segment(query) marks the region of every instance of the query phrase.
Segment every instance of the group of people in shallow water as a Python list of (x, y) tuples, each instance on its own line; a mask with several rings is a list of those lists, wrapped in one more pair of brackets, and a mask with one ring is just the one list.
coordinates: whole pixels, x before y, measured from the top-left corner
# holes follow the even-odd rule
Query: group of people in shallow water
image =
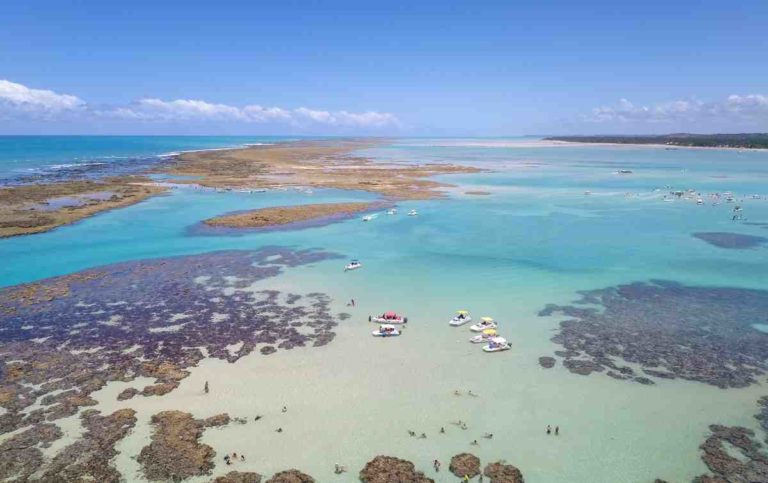
[[(546, 432), (547, 435), (549, 435), (552, 433), (552, 429), (550, 425), (547, 425)], [(554, 433), (555, 435), (559, 435), (559, 426), (555, 426)]]
[[(224, 456), (224, 462), (225, 460), (226, 465), (230, 465), (238, 460), (238, 454), (234, 451), (231, 456), (228, 454)], [(245, 462), (245, 457), (242, 453), (239, 457), (239, 458), (241, 462)]]

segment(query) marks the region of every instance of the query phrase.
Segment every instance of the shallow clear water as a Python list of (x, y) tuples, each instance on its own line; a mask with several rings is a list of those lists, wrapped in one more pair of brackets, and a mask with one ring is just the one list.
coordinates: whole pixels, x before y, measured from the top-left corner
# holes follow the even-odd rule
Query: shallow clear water
[[(409, 458), (431, 476), (431, 462), (464, 451), (476, 452), (485, 462), (502, 457), (522, 468), (527, 481), (643, 482), (657, 477), (684, 482), (705, 471), (697, 451), (711, 422), (755, 427), (755, 400), (765, 393), (761, 387), (725, 391), (691, 382), (661, 381), (653, 388), (614, 380), (599, 374), (586, 377), (570, 374), (560, 366), (545, 372), (536, 359), (557, 349), (549, 340), (559, 319), (535, 316), (546, 303), (564, 303), (577, 298), (576, 291), (653, 278), (696, 284), (768, 288), (768, 249), (731, 250), (715, 247), (691, 236), (694, 231), (726, 231), (768, 237), (768, 229), (731, 220), (734, 204), (741, 205), (749, 222), (768, 222), (768, 152), (588, 146), (545, 147), (486, 140), (407, 139), (363, 152), (378, 159), (408, 162), (454, 162), (477, 165), (494, 171), (441, 178), (453, 185), (446, 200), (401, 203), (396, 217), (382, 214), (368, 224), (356, 219), (312, 229), (226, 236), (190, 236), (188, 229), (199, 220), (229, 211), (282, 204), (373, 199), (371, 194), (317, 189), (312, 195), (295, 190), (260, 193), (215, 193), (184, 189), (41, 235), (0, 240), (0, 285), (9, 285), (117, 261), (273, 245), (329, 249), (364, 262), (361, 271), (342, 273), (343, 261), (329, 261), (294, 269), (265, 283), (268, 288), (328, 292), (345, 311), (344, 302), (353, 296), (358, 304), (351, 319), (341, 324), (338, 338), (327, 347), (249, 356), (233, 365), (207, 360), (169, 396), (118, 403), (113, 396), (125, 385), (110, 385), (98, 397), (104, 410), (123, 405), (136, 407), (144, 420), (159, 409), (185, 407), (200, 417), (227, 410), (232, 416), (267, 415), (263, 428), (251, 424), (207, 431), (203, 439), (220, 453), (235, 451), (248, 455), (248, 463), (232, 468), (217, 464), (216, 475), (229, 469), (249, 469), (265, 473), (295, 466), (323, 480), (351, 481), (330, 474), (336, 461), (356, 471), (371, 457), (383, 453)], [(513, 351), (490, 355), (467, 343), (468, 329), (447, 327), (452, 311), (463, 308), (499, 319), (502, 333), (513, 342)], [(371, 337), (367, 314), (392, 309), (408, 314), (412, 323), (401, 338), (382, 341)], [(688, 200), (662, 201), (668, 190), (700, 190), (704, 205)], [(134, 452), (146, 444), (147, 430), (138, 429), (121, 446)], [(732, 191), (737, 202), (715, 204), (706, 193)], [(556, 440), (542, 434), (546, 424), (560, 424), (564, 435)], [(199, 389), (205, 380), (215, 381), (214, 398), (201, 397)], [(116, 462), (130, 474), (136, 468), (127, 451)], [(495, 438), (476, 447), (468, 444), (488, 430)], [(406, 429), (428, 432), (428, 440), (409, 439)], [(452, 396), (456, 388), (478, 392), (478, 398)], [(467, 433), (448, 423), (458, 418), (470, 423)], [(468, 190), (488, 190), (489, 196), (466, 196)], [(291, 408), (286, 420), (278, 411), (285, 403)], [(404, 216), (411, 207), (419, 210), (417, 218)], [(274, 425), (285, 426), (285, 433), (274, 434)], [(633, 174), (616, 175), (618, 169), (632, 169)], [(436, 434), (445, 425), (448, 435)]]

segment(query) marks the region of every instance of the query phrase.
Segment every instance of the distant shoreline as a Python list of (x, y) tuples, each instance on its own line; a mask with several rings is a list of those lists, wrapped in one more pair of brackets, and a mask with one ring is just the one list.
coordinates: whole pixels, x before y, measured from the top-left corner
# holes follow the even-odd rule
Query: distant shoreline
[(768, 148), (768, 134), (762, 133), (751, 133), (747, 134), (721, 134), (703, 135), (687, 134), (653, 135), (644, 136), (640, 135), (632, 135), (622, 136), (618, 135), (574, 136), (554, 136), (543, 138), (543, 141), (578, 144), (597, 144), (663, 147), (669, 149), (683, 148), (710, 149), (764, 150)]

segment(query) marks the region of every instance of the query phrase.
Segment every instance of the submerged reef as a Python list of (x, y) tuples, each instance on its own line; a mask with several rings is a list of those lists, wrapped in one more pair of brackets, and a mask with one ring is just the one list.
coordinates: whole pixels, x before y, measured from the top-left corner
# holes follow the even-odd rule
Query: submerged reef
[(768, 242), (768, 238), (759, 236), (741, 234), (726, 232), (698, 232), (692, 234), (692, 236), (719, 248), (734, 249), (745, 249), (758, 247)]
[[(565, 359), (562, 364), (573, 373), (584, 375), (605, 371), (609, 377), (652, 385), (655, 379), (670, 379), (679, 378), (706, 383), (722, 388), (746, 387), (757, 382), (756, 377), (766, 373), (768, 356), (768, 334), (758, 330), (752, 325), (768, 323), (768, 291), (736, 288), (687, 286), (674, 282), (658, 281), (640, 282), (602, 289), (580, 292), (582, 298), (569, 306), (549, 305), (538, 314), (544, 316), (561, 313), (571, 318), (560, 322), (559, 331), (551, 340), (567, 349), (554, 354)], [(620, 361), (640, 365), (641, 373)]]
[[(301, 346), (321, 346), (333, 340), (337, 319), (330, 313), (328, 296), (318, 293), (302, 295), (250, 288), (254, 282), (280, 274), (284, 268), (325, 260), (337, 255), (316, 250), (296, 251), (275, 247), (254, 251), (223, 251), (199, 255), (118, 263), (36, 282), (0, 289), (0, 406), (5, 410), (0, 417), (0, 434), (24, 430), (10, 439), (2, 467), (7, 478), (54, 471), (53, 478), (68, 474), (74, 463), (58, 464), (56, 458), (38, 472), (40, 456), (38, 446), (62, 437), (58, 427), (51, 423), (97, 403), (90, 395), (112, 381), (130, 382), (141, 376), (152, 378), (154, 383), (142, 388), (125, 388), (117, 399), (162, 395), (175, 389), (188, 374), (187, 369), (209, 356), (233, 362), (256, 350), (265, 354)], [(82, 416), (86, 435), (70, 459), (83, 459), (90, 449), (87, 437), (98, 422), (100, 430), (131, 418), (121, 413), (99, 419), (87, 410)], [(100, 481), (113, 481), (105, 462), (93, 458), (78, 464), (77, 475), (89, 474)], [(110, 442), (112, 437), (96, 436), (96, 440)], [(102, 465), (100, 474), (92, 469)], [(116, 428), (111, 434), (121, 434)]]

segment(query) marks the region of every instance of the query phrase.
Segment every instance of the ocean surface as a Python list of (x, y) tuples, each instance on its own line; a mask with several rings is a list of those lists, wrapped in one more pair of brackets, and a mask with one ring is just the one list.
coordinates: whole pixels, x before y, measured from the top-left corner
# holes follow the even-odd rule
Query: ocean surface
[(75, 173), (110, 173), (140, 170), (162, 158), (179, 152), (242, 146), (248, 144), (269, 144), (295, 139), (290, 137), (222, 136), (14, 136), (0, 136), (0, 183), (12, 181), (31, 176), (64, 176)]
[[(376, 199), (369, 193), (334, 190), (274, 190), (263, 193), (209, 192), (184, 188), (44, 234), (0, 240), (0, 287), (121, 261), (277, 245), (299, 248), (321, 248), (362, 260), (364, 268), (344, 274), (342, 259), (293, 268), (279, 277), (261, 282), (269, 289), (329, 293), (340, 311), (351, 311), (353, 317), (341, 323), (336, 340), (322, 348), (281, 351), (267, 358), (254, 353), (233, 364), (207, 359), (170, 395), (119, 402), (114, 397), (126, 385), (113, 383), (95, 395), (103, 411), (128, 406), (136, 408), (143, 423), (158, 410), (184, 408), (200, 418), (226, 411), (232, 414), (260, 412), (271, 418), (286, 404), (291, 416), (278, 436), (271, 427), (258, 434), (252, 424), (204, 433), (203, 441), (222, 453), (236, 451), (248, 455), (248, 462), (233, 469), (217, 463), (214, 476), (231, 469), (269, 473), (295, 466), (323, 481), (354, 481), (357, 470), (378, 453), (408, 458), (437, 481), (450, 481), (446, 459), (467, 450), (487, 461), (505, 459), (519, 467), (529, 482), (649, 482), (658, 477), (677, 483), (706, 472), (698, 450), (711, 423), (748, 426), (764, 437), (754, 417), (756, 400), (767, 393), (763, 384), (744, 389), (723, 390), (695, 382), (659, 380), (655, 387), (617, 381), (600, 374), (577, 376), (560, 366), (544, 371), (536, 360), (561, 348), (550, 341), (561, 318), (536, 315), (548, 303), (566, 304), (578, 298), (578, 291), (661, 278), (689, 284), (768, 289), (768, 247), (741, 250), (718, 248), (692, 236), (696, 232), (727, 232), (768, 237), (768, 229), (751, 223), (768, 222), (768, 152), (619, 146), (548, 145), (532, 139), (406, 139), (396, 140), (358, 154), (384, 161), (470, 164), (488, 170), (479, 174), (445, 176), (447, 199), (398, 203), (399, 215), (380, 214), (368, 224), (356, 219), (304, 230), (251, 233), (235, 236), (198, 236), (191, 229), (199, 220), (231, 211), (278, 205)], [(281, 141), (274, 138), (92, 138), (0, 137), (0, 176), (9, 179), (34, 170), (55, 170), (57, 165), (149, 158), (168, 152)], [(458, 308), (496, 318), (514, 349), (489, 355), (468, 342), (468, 328), (450, 328), (446, 322)], [(403, 337), (387, 340), (371, 338), (367, 315), (388, 310), (404, 312), (411, 321)], [(145, 423), (119, 444), (115, 462), (130, 480), (142, 480), (134, 455), (147, 441), (150, 429)], [(671, 190), (701, 191), (702, 205), (693, 198), (663, 201)], [(205, 380), (214, 381), (216, 400), (197, 395)], [(713, 193), (733, 192), (734, 203), (714, 202)], [(352, 476), (332, 475), (334, 462), (350, 467)], [(543, 429), (549, 424), (561, 426), (560, 438), (547, 437)], [(444, 470), (435, 476), (430, 467), (435, 457), (444, 461)], [(483, 432), (493, 432), (495, 438), (470, 446)], [(732, 220), (735, 205), (742, 206), (743, 220)], [(429, 435), (423, 440), (408, 437), (408, 429)], [(476, 393), (479, 397), (453, 396), (456, 389)], [(449, 423), (456, 420), (467, 421), (466, 432)], [(466, 195), (470, 190), (490, 192), (487, 196)], [(71, 435), (76, 435), (76, 419), (68, 422)], [(344, 306), (351, 297), (358, 303), (354, 310)], [(417, 217), (404, 216), (409, 209), (418, 209)]]

